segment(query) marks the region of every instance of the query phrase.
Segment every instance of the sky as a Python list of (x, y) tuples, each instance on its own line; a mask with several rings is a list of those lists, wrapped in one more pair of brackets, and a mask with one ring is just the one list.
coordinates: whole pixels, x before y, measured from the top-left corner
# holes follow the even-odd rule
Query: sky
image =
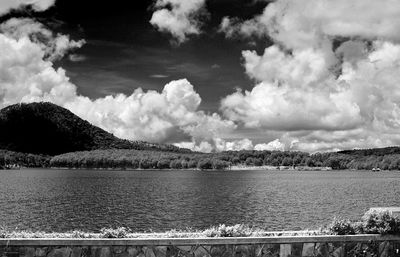
[(198, 151), (249, 150), (297, 150), (311, 152), (400, 145), (400, 2), (396, 0), (202, 0), (85, 1), (71, 0), (0, 0), (0, 107), (22, 102), (49, 101), (64, 107), (92, 123), (122, 138), (172, 144)]

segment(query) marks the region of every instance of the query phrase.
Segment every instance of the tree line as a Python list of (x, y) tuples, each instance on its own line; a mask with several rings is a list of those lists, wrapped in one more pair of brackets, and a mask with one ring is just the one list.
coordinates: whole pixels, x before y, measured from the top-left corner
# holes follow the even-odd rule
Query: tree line
[(368, 170), (375, 168), (379, 168), (383, 170), (400, 170), (400, 154), (376, 155), (363, 155), (340, 153), (335, 152), (327, 153), (319, 153), (311, 154), (303, 152), (293, 151), (251, 151), (247, 150), (237, 151), (229, 151), (218, 153), (184, 153), (123, 149), (111, 149), (107, 150), (97, 150), (68, 153), (52, 157), (49, 163), (50, 167), (83, 168), (104, 168), (149, 169), (227, 169), (232, 166), (288, 166), (297, 167), (301, 166), (310, 167), (330, 167), (333, 169), (345, 169)]
[(50, 162), (51, 157), (50, 156), (42, 155), (37, 155), (28, 153), (12, 152), (14, 151), (2, 150), (0, 148), (0, 169), (3, 169), (10, 166), (34, 167), (48, 167)]
[(54, 157), (50, 160), (50, 166), (53, 167), (80, 168), (100, 168), (145, 169), (193, 169), (197, 168), (202, 169), (226, 169), (231, 164), (226, 161), (213, 157), (212, 155), (199, 153), (182, 153), (158, 151), (137, 150), (123, 149), (110, 149), (108, 150), (101, 150), (85, 151), (62, 154)]
[(217, 153), (175, 152), (126, 149), (113, 149), (72, 152), (59, 155), (53, 157), (49, 156), (15, 152), (6, 150), (0, 150), (0, 168), (4, 168), (8, 165), (15, 165), (27, 167), (93, 168), (134, 169), (199, 169), (203, 170), (214, 169), (228, 169), (233, 166), (273, 166), (277, 167), (281, 166), (292, 167), (330, 167), (337, 170), (342, 169), (369, 170), (375, 168), (379, 168), (383, 170), (400, 170), (400, 153), (399, 149), (387, 148), (387, 150), (378, 149), (356, 150), (349, 151), (311, 154), (303, 152), (293, 151), (251, 151), (247, 150), (237, 151), (228, 151)]

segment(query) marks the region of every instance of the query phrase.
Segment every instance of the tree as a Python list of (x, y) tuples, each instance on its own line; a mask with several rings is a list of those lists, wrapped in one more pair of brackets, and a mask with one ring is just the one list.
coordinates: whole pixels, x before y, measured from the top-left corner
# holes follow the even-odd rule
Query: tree
[(237, 157), (233, 157), (232, 160), (232, 164), (234, 164), (235, 165), (240, 163), (240, 159)]
[(254, 165), (257, 166), (262, 166), (263, 164), (263, 160), (260, 158), (255, 158), (254, 161)]
[(303, 159), (299, 154), (297, 155), (293, 158), (293, 165), (296, 166), (300, 165), (302, 162)]
[(313, 159), (309, 157), (307, 157), (305, 161), (305, 165), (309, 167), (315, 167), (315, 163)]
[(326, 166), (336, 170), (341, 169), (341, 165), (340, 160), (336, 157), (332, 156), (328, 158), (324, 164)]
[(281, 165), (286, 166), (292, 166), (293, 164), (293, 160), (289, 157), (285, 157), (282, 161)]
[(254, 158), (250, 157), (248, 157), (245, 162), (246, 165), (249, 166), (254, 165)]
[(192, 168), (197, 168), (197, 161), (195, 160), (190, 160), (188, 163), (187, 168), (194, 169)]
[(164, 159), (162, 159), (158, 161), (157, 164), (157, 168), (160, 169), (166, 169), (170, 168), (170, 160)]
[(222, 170), (227, 168), (228, 166), (229, 168), (230, 163), (222, 160), (221, 160), (216, 159), (212, 160), (212, 168), (218, 170)]
[(182, 165), (181, 160), (177, 159), (173, 160), (170, 162), (170, 168), (173, 169), (181, 169), (182, 167)]
[(210, 159), (202, 159), (204, 160), (200, 160), (197, 165), (198, 168), (202, 170), (208, 169), (212, 169), (212, 163)]

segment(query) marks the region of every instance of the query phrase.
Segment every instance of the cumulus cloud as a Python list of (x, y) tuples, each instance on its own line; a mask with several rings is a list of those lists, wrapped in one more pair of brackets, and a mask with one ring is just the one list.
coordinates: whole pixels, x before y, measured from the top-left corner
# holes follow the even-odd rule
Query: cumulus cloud
[(376, 147), (399, 144), (398, 132), (400, 121), (399, 97), (400, 93), (400, 45), (398, 32), (400, 28), (400, 2), (389, 0), (380, 1), (362, 0), (350, 1), (338, 0), (278, 0), (268, 5), (262, 14), (252, 19), (242, 22), (234, 18), (224, 18), (220, 26), (220, 31), (226, 33), (227, 37), (242, 36), (266, 36), (273, 40), (274, 44), (266, 47), (262, 54), (247, 50), (242, 52), (245, 70), (248, 76), (255, 81), (255, 86), (249, 91), (237, 91), (221, 100), (221, 109), (224, 116), (249, 128), (262, 129), (281, 134), (280, 140), (286, 149), (315, 151), (320, 150), (331, 150), (358, 147)]
[[(93, 100), (77, 94), (76, 86), (70, 82), (63, 68), (55, 69), (52, 62), (54, 59), (63, 57), (69, 48), (81, 47), (77, 43), (62, 35), (54, 34), (43, 28), (43, 25), (24, 19), (19, 20), (13, 19), (1, 25), (0, 42), (0, 47), (6, 54), (0, 55), (0, 107), (20, 102), (49, 101), (65, 107), (86, 120), (109, 131), (122, 138), (155, 142), (164, 142), (189, 140), (206, 141), (224, 134), (235, 129), (235, 124), (231, 121), (222, 119), (217, 113), (209, 114), (198, 110), (201, 99), (190, 82), (185, 79), (173, 81), (167, 84), (161, 92), (153, 91), (144, 91), (139, 87), (130, 95), (119, 94)], [(41, 33), (46, 41), (36, 39), (36, 33)], [(61, 39), (63, 47), (56, 47)]]
[(237, 18), (223, 17), (218, 30), (219, 32), (224, 33), (227, 38), (233, 38), (242, 36), (249, 37), (254, 35), (258, 36), (262, 36), (265, 35), (266, 28), (265, 24), (260, 22), (256, 19), (244, 21), (241, 21)]
[(313, 0), (278, 0), (268, 5), (262, 14), (257, 16), (252, 19), (240, 22), (237, 18), (224, 17), (220, 26), (221, 31), (227, 33), (227, 36), (238, 35), (248, 36), (253, 35), (270, 37), (286, 47), (295, 48), (312, 46), (316, 47), (324, 41), (334, 37), (358, 37), (372, 40), (377, 38), (381, 39), (398, 41), (400, 37), (397, 32), (400, 28), (400, 2), (393, 0), (374, 1), (372, 0), (356, 0), (352, 1), (342, 0), (329, 0), (325, 1)]
[[(199, 142), (199, 149), (203, 151), (210, 151), (215, 149), (215, 144), (207, 143), (235, 129), (236, 125), (231, 121), (223, 119), (216, 113), (209, 114), (199, 110), (201, 99), (190, 82), (185, 79), (172, 81), (166, 85), (161, 92), (151, 90), (145, 91), (140, 88), (135, 90), (129, 95), (121, 94), (108, 96), (94, 100), (78, 94), (76, 86), (70, 81), (63, 68), (55, 68), (53, 62), (67, 56), (70, 51), (83, 46), (84, 40), (73, 41), (68, 35), (58, 34), (52, 31), (43, 24), (29, 18), (11, 18), (0, 25), (0, 48), (4, 54), (0, 55), (0, 108), (16, 103), (23, 102), (49, 101), (64, 107), (94, 124), (120, 137), (135, 140), (144, 140), (154, 142), (172, 142), (189, 140), (195, 142)], [(184, 14), (193, 17), (187, 2), (181, 4), (172, 2), (178, 15)], [(53, 1), (29, 1), (35, 10), (45, 10)], [(68, 56), (71, 61), (82, 61), (81, 57), (73, 54)], [(24, 4), (28, 4), (28, 1), (21, 1), (19, 5), (10, 5), (6, 8), (17, 8)], [(162, 7), (162, 0), (157, 4)], [(190, 4), (198, 5), (194, 2)]]
[(19, 40), (24, 38), (28, 38), (33, 43), (39, 46), (43, 50), (45, 54), (44, 58), (49, 60), (54, 61), (61, 58), (69, 52), (70, 50), (82, 47), (85, 42), (84, 40), (75, 41), (70, 39), (68, 35), (59, 34), (55, 35), (52, 31), (47, 28), (41, 23), (29, 18), (11, 18), (5, 22), (0, 25), (0, 32), (7, 37), (12, 38)]
[(108, 96), (94, 100), (81, 96), (77, 96), (71, 101), (67, 102), (63, 105), (80, 116), (120, 137), (130, 139), (137, 139), (154, 142), (168, 142), (175, 140), (193, 139), (198, 141), (209, 140), (214, 137), (227, 133), (233, 130), (236, 127), (232, 121), (224, 120), (217, 114), (206, 114), (205, 112), (198, 110), (201, 100), (200, 96), (195, 92), (193, 86), (185, 79), (184, 79), (169, 82), (161, 92), (151, 90), (146, 92), (139, 88), (137, 89), (129, 96), (122, 94), (114, 96)]
[(50, 61), (45, 59), (46, 52), (42, 48), (42, 46), (33, 42), (27, 37), (23, 37), (19, 39), (10, 38), (4, 34), (0, 34), (0, 48), (5, 54), (0, 55), (0, 106), (3, 107), (7, 105), (22, 102), (29, 102), (42, 100), (51, 101), (57, 104), (61, 104), (73, 98), (76, 94), (76, 88), (70, 82), (62, 68), (55, 69)]
[(38, 11), (38, 12), (47, 10), (49, 8), (54, 5), (55, 1), (56, 0), (4, 0), (0, 1), (0, 15), (3, 15), (9, 12), (9, 11), (18, 9), (23, 8), (29, 6), (31, 6), (33, 10)]
[(219, 151), (229, 151), (248, 150), (253, 150), (253, 145), (252, 141), (246, 138), (238, 140), (230, 141), (228, 141), (218, 138), (216, 140), (215, 138), (216, 144), (216, 150)]
[(208, 141), (204, 141), (196, 142), (197, 141), (175, 143), (176, 146), (189, 149), (194, 151), (210, 153), (216, 151), (230, 151), (249, 150), (253, 150), (254, 146), (252, 141), (246, 138), (238, 140), (228, 141), (218, 137), (211, 137)]
[[(250, 150), (265, 151), (263, 150), (272, 151), (282, 151), (287, 150), (294, 149), (295, 140), (290, 145), (290, 141), (288, 144), (280, 141), (279, 138), (267, 143), (262, 143), (254, 145), (251, 139), (246, 138), (235, 140), (227, 140), (220, 138), (213, 138), (208, 141), (203, 141), (196, 143), (195, 141), (189, 142), (185, 142), (175, 143), (176, 146), (189, 149), (194, 151), (205, 152), (209, 153), (215, 151), (219, 152), (224, 151), (231, 151)], [(287, 138), (284, 140), (292, 140), (294, 139)]]
[(201, 19), (206, 15), (205, 4), (205, 0), (157, 0), (154, 6), (156, 10), (154, 12), (150, 21), (150, 23), (160, 31), (169, 33), (173, 36), (177, 43), (181, 43), (187, 40), (188, 35), (196, 35), (201, 33), (201, 28), (202, 24)]
[(254, 148), (254, 150), (263, 151), (263, 150), (274, 151), (284, 151), (285, 149), (285, 144), (279, 141), (281, 140), (278, 139), (276, 139), (268, 143), (257, 144)]
[[(64, 69), (54, 67), (53, 61), (68, 55), (69, 51), (83, 46), (84, 41), (75, 41), (65, 35), (54, 33), (42, 24), (30, 19), (12, 19), (0, 25), (0, 48), (5, 54), (0, 55), (0, 107), (19, 102), (50, 101), (65, 107), (87, 120), (123, 138), (145, 140), (155, 142), (175, 142), (179, 146), (203, 152), (246, 149), (267, 150), (299, 150), (312, 152), (363, 147), (380, 147), (400, 144), (400, 44), (399, 40), (400, 22), (400, 4), (393, 0), (374, 1), (368, 0), (349, 1), (345, 0), (277, 0), (267, 6), (262, 14), (247, 21), (241, 21), (235, 18), (224, 18), (219, 29), (229, 37), (244, 36), (266, 36), (275, 43), (266, 47), (262, 53), (246, 50), (242, 51), (243, 65), (246, 73), (254, 82), (254, 88), (246, 91), (238, 90), (222, 99), (220, 109), (223, 116), (199, 110), (201, 98), (187, 79), (171, 81), (160, 91), (136, 89), (129, 95), (121, 94), (92, 99), (78, 94), (76, 86), (69, 81)], [(178, 43), (184, 42), (189, 35), (199, 34), (201, 26), (199, 16), (204, 10), (205, 1), (157, 0), (151, 23), (160, 30), (171, 33)], [(256, 133), (262, 131), (263, 136), (273, 140), (267, 143), (253, 144), (252, 139), (227, 140), (226, 135), (233, 132), (239, 125)], [(17, 8), (22, 5), (2, 5), (0, 10)], [(33, 4), (43, 1), (30, 1), (33, 7), (40, 9)]]

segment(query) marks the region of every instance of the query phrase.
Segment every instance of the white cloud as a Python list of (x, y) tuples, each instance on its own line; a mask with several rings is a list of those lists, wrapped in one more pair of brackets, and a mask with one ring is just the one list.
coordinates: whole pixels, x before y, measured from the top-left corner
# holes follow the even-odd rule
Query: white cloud
[(201, 33), (201, 24), (202, 26), (201, 18), (206, 13), (205, 6), (205, 0), (157, 0), (155, 4), (156, 9), (153, 14), (150, 23), (160, 31), (170, 33), (175, 39), (177, 43), (181, 43), (185, 41), (189, 35), (196, 35)]
[(72, 62), (82, 62), (86, 60), (87, 58), (86, 56), (78, 54), (70, 54), (68, 57), (68, 59)]
[(216, 140), (215, 138), (216, 150), (219, 151), (229, 151), (248, 150), (253, 150), (253, 145), (252, 141), (246, 138), (240, 140), (228, 141), (218, 138)]
[(206, 141), (201, 141), (197, 143), (195, 141), (189, 142), (185, 142), (175, 143), (176, 146), (189, 149), (195, 151), (204, 152), (209, 153), (215, 151), (230, 151), (249, 150), (253, 150), (253, 145), (252, 141), (246, 138), (238, 140), (229, 141), (216, 137), (211, 137)]
[[(254, 51), (242, 51), (246, 74), (256, 82), (254, 88), (246, 92), (238, 91), (224, 98), (221, 103), (221, 110), (226, 117), (247, 127), (281, 134), (279, 141), (288, 149), (313, 151), (322, 150), (330, 150), (359, 147), (376, 147), (400, 144), (398, 133), (400, 124), (400, 44), (399, 40), (400, 22), (400, 2), (391, 0), (378, 1), (364, 0), (349, 1), (343, 0), (278, 0), (268, 5), (262, 14), (242, 23), (234, 18), (224, 18), (219, 29), (226, 33), (227, 37), (242, 36), (267, 36), (275, 42), (272, 46), (268, 46), (261, 55)], [(257, 148), (268, 147), (260, 144)]]
[(3, 15), (14, 9), (18, 9), (23, 8), (27, 6), (31, 6), (35, 11), (44, 11), (54, 5), (55, 1), (56, 0), (1, 0), (0, 3), (0, 15)]
[(279, 0), (269, 4), (265, 9), (263, 13), (247, 21), (241, 22), (234, 18), (224, 17), (220, 26), (220, 30), (230, 36), (237, 34), (248, 36), (254, 34), (258, 36), (267, 35), (286, 47), (293, 48), (299, 48), (318, 47), (324, 41), (336, 36), (347, 37), (358, 37), (371, 40), (376, 39), (381, 39), (395, 41), (400, 39), (398, 32), (400, 28), (400, 2), (395, 0), (384, 0), (380, 1), (368, 0), (328, 0), (324, 1), (316, 0)]
[[(81, 47), (84, 42), (71, 40), (68, 36), (54, 33), (43, 25), (30, 19), (12, 19), (0, 25), (0, 47), (6, 54), (0, 55), (0, 107), (19, 102), (50, 101), (68, 108), (85, 119), (123, 138), (146, 140), (154, 142), (180, 142), (176, 145), (199, 151), (254, 149), (261, 150), (300, 150), (312, 152), (360, 147), (377, 147), (400, 144), (400, 35), (400, 3), (393, 0), (374, 1), (368, 0), (349, 1), (345, 0), (278, 0), (268, 5), (263, 14), (242, 23), (234, 18), (225, 18), (219, 29), (229, 37), (240, 36), (268, 36), (275, 43), (266, 47), (263, 53), (246, 50), (242, 51), (244, 71), (254, 82), (254, 87), (247, 91), (238, 91), (223, 98), (221, 102), (222, 117), (216, 113), (209, 113), (199, 110), (201, 98), (189, 81), (184, 79), (169, 82), (161, 92), (136, 89), (130, 95), (118, 94), (93, 100), (77, 94), (76, 86), (70, 82), (62, 68), (55, 69), (52, 62), (68, 54), (69, 50)], [(157, 0), (151, 23), (160, 30), (171, 33), (179, 43), (184, 42), (188, 36), (200, 33), (201, 22), (198, 18), (205, 6), (205, 1)], [(243, 125), (253, 136), (259, 132), (266, 138), (275, 139), (268, 143), (253, 144), (252, 137), (230, 141), (224, 138), (238, 127)], [(0, 11), (22, 6), (0, 3)], [(39, 8), (47, 8), (45, 4)]]
[(280, 151), (284, 151), (285, 149), (285, 144), (281, 143), (279, 139), (276, 139), (268, 143), (264, 143), (255, 145), (254, 150), (262, 151), (265, 150), (274, 151), (276, 150)]
[(43, 100), (49, 100), (57, 104), (61, 104), (75, 97), (76, 93), (76, 87), (70, 83), (65, 74), (65, 70), (61, 68), (55, 69), (50, 61), (44, 59), (45, 53), (40, 45), (33, 42), (28, 38), (24, 37), (18, 40), (8, 37), (4, 34), (0, 34), (0, 48), (5, 54), (0, 54), (0, 106), (4, 106), (22, 101), (29, 102)]
[(170, 75), (162, 74), (153, 74), (148, 77), (155, 78), (168, 78), (169, 76)]
[(274, 130), (283, 130), (346, 129), (353, 128), (363, 121), (360, 115), (360, 108), (356, 103), (349, 101), (349, 96), (350, 85), (343, 83), (338, 83), (329, 69), (332, 66), (323, 51), (310, 49), (302, 50), (296, 50), (291, 54), (287, 54), (274, 45), (265, 49), (263, 56), (259, 56), (255, 51), (244, 51), (243, 54), (247, 75), (259, 82), (251, 91), (237, 92), (228, 96), (222, 100), (221, 109), (227, 118), (232, 120), (243, 122), (246, 127), (261, 127)]
[(194, 151), (199, 152), (210, 153), (214, 151), (215, 147), (210, 143), (206, 141), (202, 141), (198, 144), (192, 141), (193, 142), (185, 142), (175, 143), (174, 145), (178, 147), (185, 148)]
[[(130, 95), (122, 94), (100, 98), (93, 100), (77, 94), (76, 86), (69, 81), (63, 68), (54, 69), (52, 61), (63, 56), (69, 48), (77, 46), (72, 40), (62, 35), (56, 35), (44, 29), (42, 25), (25, 19), (19, 21), (15, 19), (0, 26), (3, 33), (0, 33), (0, 47), (6, 54), (0, 55), (0, 107), (21, 102), (48, 101), (66, 107), (76, 114), (94, 124), (123, 138), (156, 142), (165, 142), (189, 140), (206, 141), (230, 132), (236, 127), (232, 121), (224, 120), (216, 113), (208, 114), (198, 109), (202, 99), (186, 79), (172, 81), (160, 92), (150, 90), (146, 92), (139, 88)], [(45, 42), (39, 41), (33, 36), (41, 32), (46, 38)], [(65, 47), (55, 47), (60, 40)], [(9, 33), (8, 32), (11, 27), (16, 29)]]
[(84, 40), (75, 41), (70, 39), (68, 35), (64, 35), (60, 34), (55, 35), (52, 31), (45, 27), (44, 25), (29, 18), (11, 18), (5, 22), (0, 25), (0, 32), (9, 38), (13, 38), (17, 40), (24, 38), (30, 38), (28, 39), (40, 47), (45, 53), (45, 58), (54, 61), (63, 57), (66, 53), (72, 49), (78, 48), (82, 47), (85, 42)]
[(80, 96), (64, 104), (68, 108), (78, 115), (122, 138), (150, 141), (153, 142), (168, 142), (179, 139), (192, 138), (199, 141), (206, 140), (222, 134), (227, 133), (235, 128), (234, 123), (230, 121), (221, 119), (221, 117), (215, 113), (210, 115), (198, 110), (201, 99), (199, 95), (195, 92), (193, 86), (185, 79), (172, 81), (165, 86), (162, 92), (152, 91), (144, 92), (141, 88), (137, 89), (129, 96), (121, 94), (97, 99), (93, 101), (85, 97)]
[(222, 33), (224, 33), (227, 38), (233, 38), (242, 36), (249, 37), (253, 35), (261, 36), (265, 35), (266, 28), (265, 24), (264, 24), (260, 22), (259, 23), (257, 19), (252, 20), (248, 20), (243, 22), (236, 18), (223, 17), (220, 24), (218, 31)]

